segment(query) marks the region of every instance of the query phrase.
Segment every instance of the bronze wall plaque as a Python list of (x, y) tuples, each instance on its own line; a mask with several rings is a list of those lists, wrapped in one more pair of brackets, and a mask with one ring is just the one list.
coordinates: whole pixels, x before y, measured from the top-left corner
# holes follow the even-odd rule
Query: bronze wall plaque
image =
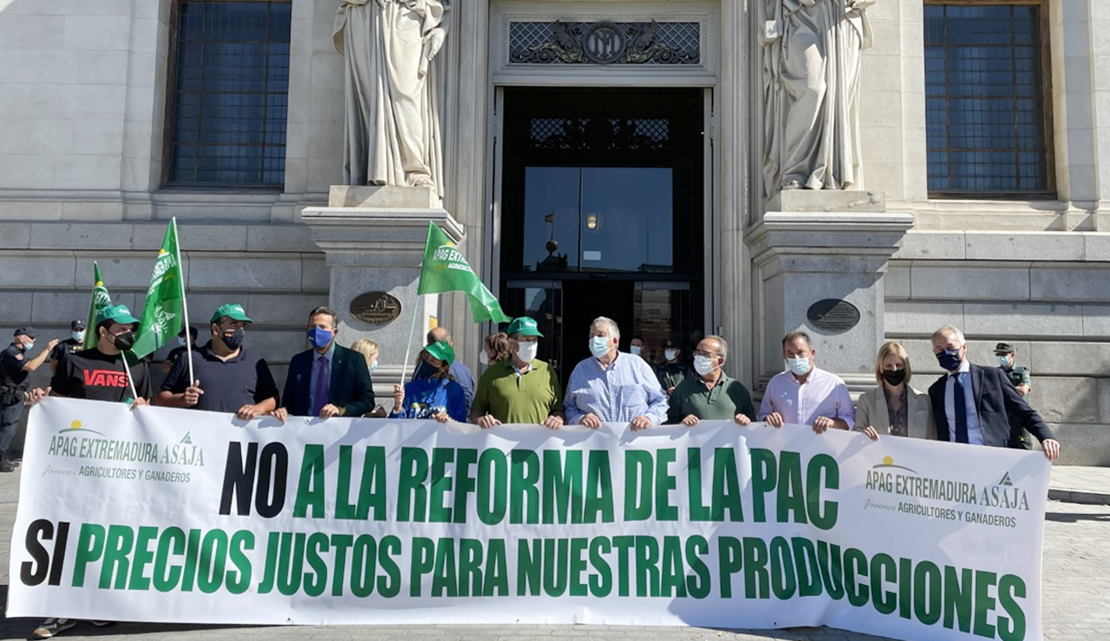
[(355, 318), (370, 325), (384, 325), (398, 318), (402, 310), (402, 306), (399, 300), (386, 292), (370, 292), (359, 295), (350, 303), (350, 313)]
[(807, 317), (812, 326), (820, 330), (835, 334), (847, 332), (856, 326), (860, 320), (860, 310), (848, 301), (837, 299), (825, 299), (812, 304), (807, 311)]

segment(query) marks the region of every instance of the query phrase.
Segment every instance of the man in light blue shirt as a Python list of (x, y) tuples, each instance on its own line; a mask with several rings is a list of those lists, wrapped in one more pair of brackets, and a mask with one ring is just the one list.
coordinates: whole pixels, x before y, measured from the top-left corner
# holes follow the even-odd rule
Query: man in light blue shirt
[(580, 362), (572, 372), (564, 402), (564, 410), (567, 424), (580, 424), (595, 430), (604, 422), (629, 423), (632, 430), (636, 431), (665, 422), (668, 410), (667, 395), (662, 389), (652, 367), (638, 356), (618, 351), (620, 335), (618, 325), (609, 318), (597, 317), (590, 326), (590, 351), (593, 356)]

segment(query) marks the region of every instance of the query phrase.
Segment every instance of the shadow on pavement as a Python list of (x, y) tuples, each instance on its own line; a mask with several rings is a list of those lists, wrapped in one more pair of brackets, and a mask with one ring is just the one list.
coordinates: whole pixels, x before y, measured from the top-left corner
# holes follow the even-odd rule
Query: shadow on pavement
[(1075, 523), (1083, 521), (1104, 522), (1110, 522), (1110, 514), (1094, 514), (1072, 513), (1065, 513), (1051, 512), (1046, 514), (1046, 521), (1065, 523)]

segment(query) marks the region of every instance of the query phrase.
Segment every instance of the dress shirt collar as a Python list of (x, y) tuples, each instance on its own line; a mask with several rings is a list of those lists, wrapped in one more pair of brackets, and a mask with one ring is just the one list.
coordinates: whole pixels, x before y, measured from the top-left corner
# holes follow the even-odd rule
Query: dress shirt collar
[(314, 349), (312, 350), (313, 356), (313, 361), (316, 362), (322, 357), (326, 358), (329, 365), (333, 362), (336, 345), (334, 341), (333, 341), (327, 350), (322, 354)]

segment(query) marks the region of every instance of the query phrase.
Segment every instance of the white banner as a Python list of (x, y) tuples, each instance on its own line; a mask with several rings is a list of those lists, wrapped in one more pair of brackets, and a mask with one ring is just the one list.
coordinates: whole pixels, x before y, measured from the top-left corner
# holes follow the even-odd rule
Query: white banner
[(244, 624), (581, 623), (766, 628), (824, 625), (909, 639), (1041, 639), (1041, 538), (1050, 467), (1042, 454), (888, 437), (874, 444), (861, 434), (832, 431), (820, 436), (801, 426), (742, 428), (724, 421), (630, 432), (622, 425), (552, 431), (536, 426), (504, 426), (485, 432), (472, 425), (342, 418), (238, 421), (232, 415), (50, 398), (31, 410), (19, 507), (11, 548), (9, 616), (60, 616), (84, 619)]

